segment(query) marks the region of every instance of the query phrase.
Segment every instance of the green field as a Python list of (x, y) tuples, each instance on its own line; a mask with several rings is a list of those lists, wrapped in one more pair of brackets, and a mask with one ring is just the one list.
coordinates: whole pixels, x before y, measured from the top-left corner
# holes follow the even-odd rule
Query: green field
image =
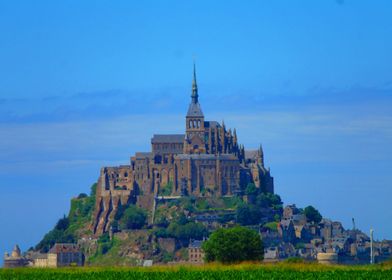
[(209, 279), (298, 279), (392, 279), (392, 265), (360, 266), (355, 267), (343, 266), (325, 266), (313, 264), (280, 264), (270, 265), (248, 264), (230, 266), (214, 265), (195, 267), (184, 266), (168, 267), (136, 268), (89, 268), (45, 269), (4, 269), (0, 270), (0, 279), (37, 279), (41, 280), (52, 279), (113, 279), (117, 280), (126, 279), (156, 279), (161, 280), (190, 279), (194, 280)]

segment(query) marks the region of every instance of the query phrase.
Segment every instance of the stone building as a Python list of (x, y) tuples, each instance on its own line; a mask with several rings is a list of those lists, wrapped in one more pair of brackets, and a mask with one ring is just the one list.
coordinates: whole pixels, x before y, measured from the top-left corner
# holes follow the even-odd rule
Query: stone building
[(185, 134), (155, 134), (151, 140), (151, 152), (138, 152), (131, 157), (129, 165), (114, 167), (102, 167), (98, 181), (97, 197), (93, 223), (91, 229), (95, 235), (99, 235), (109, 230), (111, 221), (120, 205), (132, 203), (151, 211), (155, 204), (155, 198), (163, 195), (176, 196), (190, 195), (197, 196), (230, 196), (242, 193), (248, 183), (254, 183), (257, 187), (266, 192), (274, 192), (273, 179), (270, 174), (270, 170), (264, 166), (264, 154), (261, 147), (255, 151), (246, 151), (243, 145), (239, 144), (236, 130), (227, 129), (224, 123), (206, 120), (199, 101), (198, 87), (196, 80), (196, 72), (194, 67), (191, 99), (185, 119)]
[(203, 241), (199, 240), (191, 240), (188, 247), (188, 252), (189, 262), (193, 264), (203, 264), (204, 262), (204, 257), (205, 255), (201, 247)]
[(39, 268), (56, 268), (57, 266), (57, 256), (58, 255), (49, 253), (47, 254), (36, 254), (33, 258), (33, 266)]
[(32, 257), (34, 267), (45, 268), (49, 267), (50, 268), (62, 267), (75, 266), (84, 266), (84, 255), (81, 251), (79, 246), (77, 244), (69, 243), (56, 243), (49, 251), (47, 254), (37, 254)]
[(23, 267), (27, 265), (28, 263), (28, 261), (22, 256), (21, 251), (18, 245), (15, 245), (15, 246), (10, 256), (7, 252), (4, 255), (4, 268), (10, 268)]
[(77, 266), (83, 266), (84, 264), (84, 256), (79, 247), (77, 244), (69, 243), (56, 243), (49, 251), (48, 256), (53, 255), (51, 256), (55, 256), (56, 262), (56, 267)]
[(279, 235), (284, 242), (293, 243), (296, 241), (296, 231), (293, 223), (292, 220), (282, 220), (277, 224), (277, 228)]

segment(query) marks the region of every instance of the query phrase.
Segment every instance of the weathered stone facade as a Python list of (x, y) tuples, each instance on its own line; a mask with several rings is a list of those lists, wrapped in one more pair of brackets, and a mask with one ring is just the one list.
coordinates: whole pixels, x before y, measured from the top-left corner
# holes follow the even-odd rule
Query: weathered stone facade
[(228, 196), (241, 194), (249, 183), (253, 183), (264, 191), (274, 193), (273, 179), (270, 175), (270, 170), (265, 168), (263, 151), (261, 147), (255, 151), (245, 151), (244, 146), (238, 143), (236, 130), (226, 129), (225, 123), (221, 124), (215, 121), (206, 121), (199, 102), (195, 70), (194, 73), (191, 100), (185, 120), (185, 134), (161, 135), (154, 135), (151, 141), (151, 152), (138, 152), (130, 159), (130, 165), (115, 167), (105, 167), (101, 169), (97, 190), (97, 197), (92, 230), (96, 236), (109, 230), (111, 221), (114, 217), (119, 205), (132, 203), (149, 210), (153, 208), (156, 196), (180, 196), (184, 195), (205, 196)]

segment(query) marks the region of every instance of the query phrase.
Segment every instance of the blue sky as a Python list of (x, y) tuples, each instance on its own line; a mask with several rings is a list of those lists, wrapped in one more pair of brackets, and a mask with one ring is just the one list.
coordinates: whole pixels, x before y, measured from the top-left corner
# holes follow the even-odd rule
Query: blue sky
[(200, 99), (206, 119), (224, 121), (229, 127), (236, 127), (240, 141), (249, 149), (263, 144), (267, 162), (275, 179), (276, 190), (286, 203), (295, 203), (302, 207), (312, 204), (325, 216), (343, 222), (345, 227), (351, 227), (351, 218), (355, 217), (358, 227), (367, 232), (374, 226), (376, 238), (392, 238), (392, 213), (388, 208), (392, 195), (392, 75), (392, 33), (392, 1), (331, 0), (261, 1), (0, 1), (0, 251), (9, 250), (17, 242), (25, 249), (36, 244), (41, 238), (69, 208), (70, 198), (88, 190), (98, 176), (100, 166), (126, 164), (134, 151), (147, 151), (152, 133), (181, 133), (184, 129), (184, 117), (190, 97), (193, 58), (196, 58)]

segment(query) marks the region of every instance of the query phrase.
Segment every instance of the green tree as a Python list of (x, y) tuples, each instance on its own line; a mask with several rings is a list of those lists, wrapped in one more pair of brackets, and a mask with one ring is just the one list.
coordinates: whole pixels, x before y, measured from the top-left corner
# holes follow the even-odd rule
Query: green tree
[(175, 221), (175, 223), (179, 224), (180, 225), (184, 225), (188, 223), (189, 221), (187, 217), (186, 217), (184, 213), (181, 212)]
[(56, 229), (52, 229), (54, 230), (49, 231), (40, 242), (36, 245), (35, 250), (38, 250), (46, 254), (55, 243), (71, 243), (75, 242), (75, 238), (72, 234), (66, 233), (62, 230)]
[(146, 224), (147, 216), (146, 212), (142, 209), (134, 205), (129, 205), (123, 212), (120, 219), (119, 220), (119, 224), (122, 229), (139, 229), (143, 227)]
[(91, 186), (90, 197), (85, 194), (81, 194), (76, 198), (72, 199), (71, 204), (71, 208), (69, 214), (58, 220), (54, 228), (46, 234), (42, 240), (34, 248), (42, 252), (46, 252), (56, 243), (71, 243), (76, 241), (78, 237), (78, 230), (81, 229), (86, 228), (91, 221), (90, 219), (94, 209), (95, 201), (96, 189), (97, 185), (96, 183)]
[(193, 222), (189, 222), (185, 224), (171, 223), (167, 229), (167, 234), (179, 240), (185, 244), (187, 244), (188, 243), (190, 239), (203, 239), (203, 237), (207, 237), (208, 235), (208, 231), (204, 225), (200, 223)]
[(242, 225), (249, 225), (258, 224), (260, 220), (261, 216), (261, 214), (258, 208), (253, 205), (248, 204), (244, 204), (244, 205), (239, 206), (236, 211), (236, 222)]
[(69, 226), (69, 220), (64, 214), (63, 218), (59, 219), (55, 227), (55, 229), (61, 231), (65, 231)]
[(256, 199), (256, 205), (262, 208), (273, 208), (275, 209), (282, 208), (282, 202), (280, 196), (275, 194), (263, 192), (258, 195)]
[(267, 228), (273, 231), (277, 231), (277, 222), (271, 222), (264, 224), (263, 227), (266, 228)]
[(245, 194), (248, 195), (256, 195), (258, 193), (258, 189), (256, 187), (254, 183), (249, 183), (246, 188), (245, 190)]
[(308, 222), (312, 222), (317, 224), (322, 220), (322, 216), (317, 209), (312, 206), (307, 206), (304, 210), (304, 215), (305, 215)]
[(263, 248), (262, 241), (259, 235), (256, 231), (243, 227), (237, 226), (237, 227), (225, 229), (219, 229), (212, 233), (210, 237), (207, 241), (203, 242), (202, 247), (205, 253), (205, 260), (208, 262), (216, 261), (224, 263), (234, 263), (244, 261), (261, 261), (263, 258)]

